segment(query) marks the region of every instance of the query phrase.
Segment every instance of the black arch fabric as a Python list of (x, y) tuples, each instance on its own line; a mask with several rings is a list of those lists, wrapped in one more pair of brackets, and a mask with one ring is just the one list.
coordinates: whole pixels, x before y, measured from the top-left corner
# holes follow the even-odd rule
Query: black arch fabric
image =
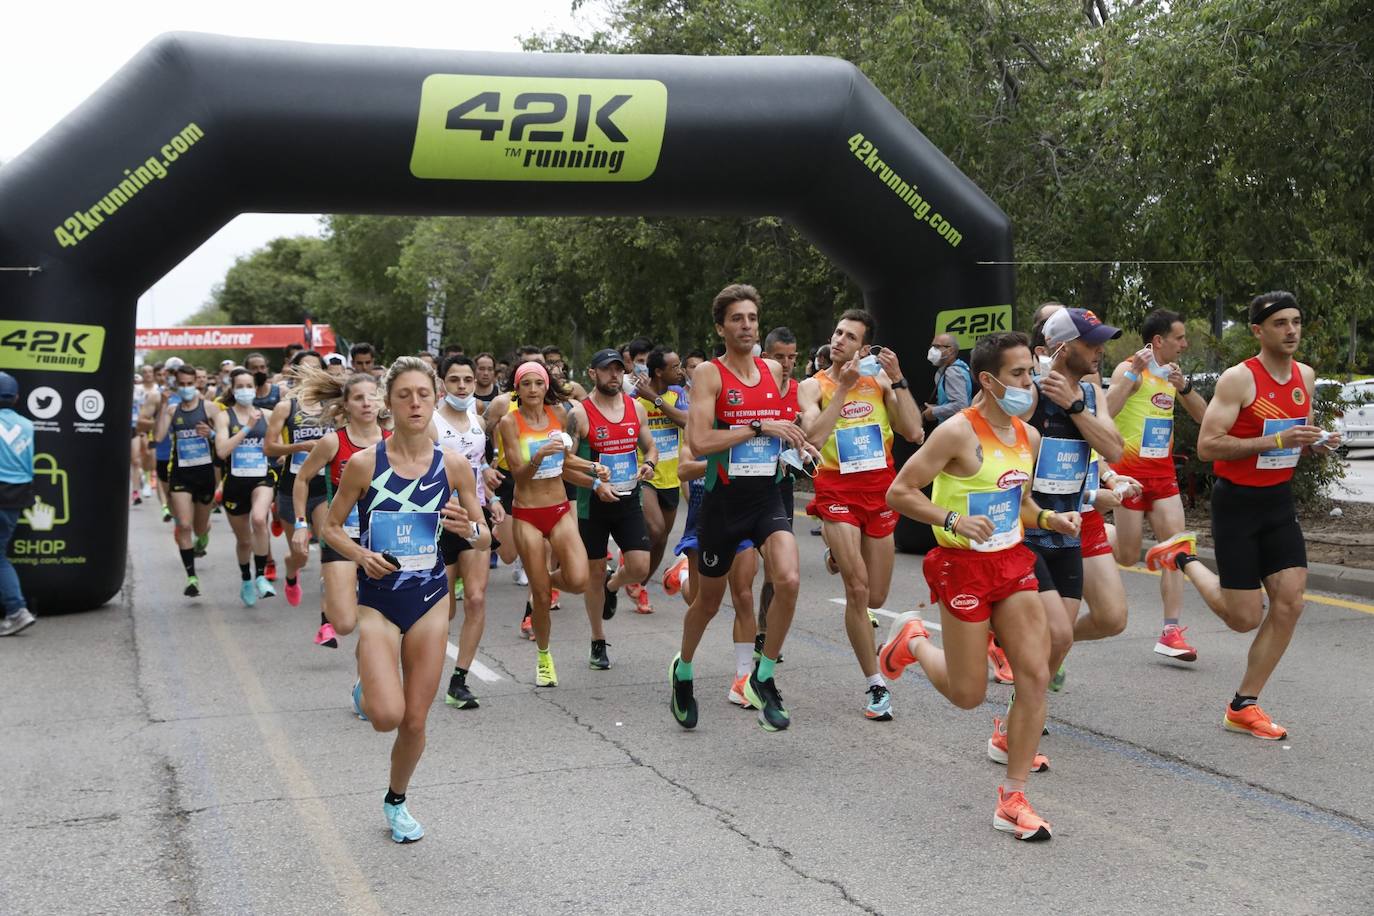
[(879, 339), (896, 349), (920, 399), (930, 386), (924, 355), (939, 311), (1009, 305), (1014, 287), (1010, 268), (978, 267), (975, 261), (1011, 261), (1010, 226), (1004, 213), (937, 150), (850, 63), (824, 58), (711, 58), (482, 53), (315, 45), (179, 33), (159, 37), (34, 146), (0, 170), (0, 267), (39, 267), (41, 272), (0, 271), (0, 364), (40, 399), (19, 407), (38, 420), (39, 492), (54, 511), (20, 527), (11, 552), (33, 606), (46, 613), (97, 607), (120, 589), (125, 569), (131, 357), (136, 297), (239, 212), (351, 212), (494, 215), (541, 214), (778, 215), (793, 223), (856, 280), (879, 321)]

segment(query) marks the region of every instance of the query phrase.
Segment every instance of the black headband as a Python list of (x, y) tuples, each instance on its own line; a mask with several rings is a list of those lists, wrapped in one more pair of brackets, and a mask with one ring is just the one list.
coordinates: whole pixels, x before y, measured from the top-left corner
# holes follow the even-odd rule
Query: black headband
[(1278, 311), (1289, 308), (1298, 309), (1301, 315), (1301, 309), (1293, 295), (1285, 295), (1277, 299), (1261, 304), (1252, 304), (1249, 311), (1249, 323), (1253, 325), (1262, 324), (1269, 316)]

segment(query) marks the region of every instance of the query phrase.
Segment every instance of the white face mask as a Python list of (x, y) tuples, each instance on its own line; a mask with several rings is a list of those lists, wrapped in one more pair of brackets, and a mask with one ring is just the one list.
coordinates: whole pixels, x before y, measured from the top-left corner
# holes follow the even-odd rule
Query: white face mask
[(1051, 371), (1053, 361), (1050, 356), (1043, 354), (1037, 354), (1038, 375), (1045, 376)]
[(931, 346), (927, 353), (928, 362), (933, 366), (939, 366), (943, 360), (943, 351), (938, 346)]

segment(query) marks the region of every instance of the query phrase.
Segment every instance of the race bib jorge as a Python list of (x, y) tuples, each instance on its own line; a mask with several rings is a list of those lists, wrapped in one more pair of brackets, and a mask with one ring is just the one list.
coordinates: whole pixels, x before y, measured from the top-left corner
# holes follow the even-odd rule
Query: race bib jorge
[(376, 511), (371, 513), (369, 527), (369, 546), (374, 552), (390, 554), (398, 560), (402, 571), (418, 572), (431, 570), (435, 567), (438, 555), (437, 538), (439, 523), (439, 512)]
[[(743, 477), (767, 477), (776, 475), (778, 461), (781, 450), (779, 439), (768, 436), (755, 436), (730, 448), (728, 455), (729, 461), (729, 474), (730, 478)], [(736, 425), (734, 429), (745, 428)]]
[(602, 464), (606, 465), (610, 472), (609, 482), (617, 493), (626, 494), (633, 490), (637, 482), (639, 468), (636, 451), (617, 454), (600, 454), (599, 459)]
[(880, 426), (876, 424), (866, 424), (835, 430), (839, 468), (841, 475), (886, 468), (887, 460)]
[(1086, 441), (1043, 437), (1036, 463), (1032, 491), (1048, 494), (1066, 494), (1080, 492), (1088, 471), (1090, 449)]
[(972, 492), (968, 494), (968, 515), (973, 516), (986, 516), (993, 522), (994, 530), (989, 540), (979, 543), (970, 541), (970, 546), (974, 551), (985, 552), (997, 551), (1013, 546), (1021, 541), (1020, 507), (1022, 499), (1021, 484), (1008, 489), (986, 492)]

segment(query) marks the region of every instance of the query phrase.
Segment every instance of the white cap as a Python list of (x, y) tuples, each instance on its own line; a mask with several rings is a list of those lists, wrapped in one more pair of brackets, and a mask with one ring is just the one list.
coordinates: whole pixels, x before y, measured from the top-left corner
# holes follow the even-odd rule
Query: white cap
[(181, 358), (173, 356), (164, 362), (164, 369), (167, 371), (174, 371), (184, 366), (185, 362)]
[(1062, 308), (1054, 311), (1045, 321), (1042, 331), (1047, 344), (1068, 342), (1079, 338), (1080, 333), (1067, 308)]

